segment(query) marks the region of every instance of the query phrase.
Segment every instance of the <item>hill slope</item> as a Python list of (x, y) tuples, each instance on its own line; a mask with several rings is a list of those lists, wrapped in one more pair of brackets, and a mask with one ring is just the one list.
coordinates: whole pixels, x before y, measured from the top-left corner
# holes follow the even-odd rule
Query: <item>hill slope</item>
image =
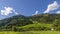
[[(16, 15), (16, 16), (13, 16), (9, 18), (6, 18), (6, 19), (0, 20), (0, 30), (3, 30), (4, 31), (4, 30), (8, 30), (9, 31), (9, 30), (14, 30), (14, 29), (16, 30), (16, 29), (19, 29), (24, 31), (25, 28), (27, 30), (25, 27), (22, 26), (25, 26), (28, 27), (28, 30), (30, 29), (31, 30), (33, 29), (33, 30), (39, 30), (40, 29), (40, 30), (46, 30), (46, 29), (50, 30), (52, 27), (54, 30), (60, 30), (60, 14), (37, 14), (37, 15), (29, 16), (28, 18), (27, 16), (23, 16), (23, 15)], [(44, 26), (44, 23), (46, 26), (47, 24), (51, 24), (51, 25), (49, 25), (48, 27)], [(38, 26), (35, 27), (34, 24), (37, 24)], [(31, 27), (28, 27), (28, 26), (33, 25)], [(41, 27), (41, 26), (43, 26)], [(49, 26), (51, 26), (49, 27)], [(39, 24), (40, 24), (40, 25)], [(42, 24), (42, 25), (41, 25)], [(26, 25), (27, 25), (27, 26)], [(19, 28), (20, 27), (20, 28)], [(36, 29), (37, 28), (37, 29)]]

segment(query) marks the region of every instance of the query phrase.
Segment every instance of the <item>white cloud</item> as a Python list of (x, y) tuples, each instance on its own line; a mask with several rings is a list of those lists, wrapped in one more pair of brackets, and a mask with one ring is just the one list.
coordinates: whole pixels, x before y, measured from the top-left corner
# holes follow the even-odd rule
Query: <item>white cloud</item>
[(39, 11), (37, 11), (33, 14), (31, 15), (35, 15), (39, 13)]
[(58, 14), (60, 14), (60, 11), (55, 12)]
[(55, 1), (51, 4), (49, 4), (47, 8), (44, 12), (45, 13), (49, 13), (50, 11), (58, 9), (59, 5), (58, 5), (57, 1)]
[(12, 7), (4, 7), (3, 11), (2, 9), (1, 11), (1, 15), (6, 15), (7, 16), (12, 13), (13, 13), (13, 10), (15, 14), (19, 14), (17, 12), (16, 13)]
[(38, 14), (39, 11), (36, 11), (35, 14)]

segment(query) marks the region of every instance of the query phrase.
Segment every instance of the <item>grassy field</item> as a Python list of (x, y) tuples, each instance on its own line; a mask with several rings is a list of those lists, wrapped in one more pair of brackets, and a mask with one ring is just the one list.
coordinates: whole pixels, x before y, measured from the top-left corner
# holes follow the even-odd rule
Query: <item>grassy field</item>
[(27, 31), (25, 32), (0, 32), (0, 34), (60, 34), (60, 31)]
[(30, 31), (26, 32), (21, 32), (21, 34), (60, 34), (60, 32), (58, 31)]

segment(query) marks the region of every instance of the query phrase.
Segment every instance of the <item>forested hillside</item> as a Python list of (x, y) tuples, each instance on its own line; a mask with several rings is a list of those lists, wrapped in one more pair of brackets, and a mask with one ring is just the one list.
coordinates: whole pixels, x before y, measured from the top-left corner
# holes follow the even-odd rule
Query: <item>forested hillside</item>
[(18, 15), (12, 16), (12, 17), (1, 20), (0, 21), (0, 31), (32, 31), (30, 30), (36, 31), (40, 31), (44, 30), (42, 31), (53, 30), (60, 31), (60, 14), (35, 14), (37, 15), (29, 16)]

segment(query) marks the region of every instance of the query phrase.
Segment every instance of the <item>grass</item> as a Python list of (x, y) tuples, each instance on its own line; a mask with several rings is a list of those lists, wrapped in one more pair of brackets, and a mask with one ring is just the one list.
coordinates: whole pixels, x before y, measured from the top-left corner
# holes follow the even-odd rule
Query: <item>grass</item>
[(58, 31), (30, 31), (26, 32), (21, 32), (21, 34), (60, 34), (60, 32)]
[(20, 27), (18, 28), (24, 28), (35, 27), (44, 27), (42, 26), (47, 27), (51, 27), (53, 25), (51, 24), (47, 24), (35, 23), (37, 24), (32, 24)]
[(60, 34), (60, 31), (32, 31), (20, 32), (12, 32), (8, 31), (10, 32), (0, 32), (0, 34)]
[(20, 27), (16, 27), (19, 29), (26, 31), (41, 31), (42, 29), (46, 30), (50, 30), (52, 26), (52, 24), (47, 24), (35, 23), (36, 24), (31, 24)]

